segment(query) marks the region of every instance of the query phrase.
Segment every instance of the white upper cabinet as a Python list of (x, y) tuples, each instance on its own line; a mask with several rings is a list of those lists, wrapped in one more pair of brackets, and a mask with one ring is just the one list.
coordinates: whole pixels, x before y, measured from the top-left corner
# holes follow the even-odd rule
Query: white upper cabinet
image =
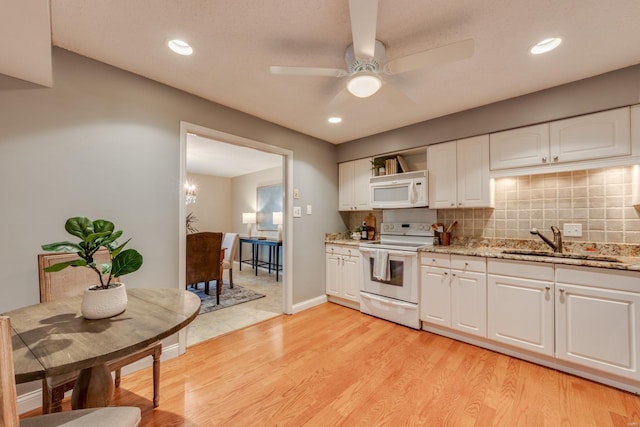
[(370, 210), (369, 179), (372, 175), (370, 158), (366, 158), (353, 161), (346, 162), (338, 164), (339, 170), (339, 210), (343, 211), (356, 210)]
[(429, 175), (429, 207), (436, 208), (492, 207), (493, 203), (492, 191), (489, 173), (489, 135), (475, 137), (439, 144), (429, 145), (427, 158)]
[(427, 158), (429, 177), (429, 204), (430, 208), (455, 208), (457, 205), (457, 179), (456, 164), (457, 142), (451, 142), (436, 144), (428, 146), (428, 153)]
[(550, 153), (552, 162), (567, 162), (621, 156), (631, 154), (630, 133), (630, 115), (629, 108), (623, 108), (552, 122), (550, 126)]
[[(630, 109), (625, 107), (617, 109), (531, 126), (490, 134), (490, 158), (491, 170), (498, 170), (528, 167), (534, 167), (606, 159), (632, 155)], [(603, 166), (605, 165), (583, 165), (582, 168)]]
[(549, 123), (525, 127), (502, 132), (495, 133), (490, 135), (490, 164), (492, 170), (499, 169), (505, 169), (538, 165), (548, 162), (549, 156)]
[(457, 195), (458, 207), (490, 207), (494, 206), (489, 167), (489, 135), (478, 136), (457, 141)]

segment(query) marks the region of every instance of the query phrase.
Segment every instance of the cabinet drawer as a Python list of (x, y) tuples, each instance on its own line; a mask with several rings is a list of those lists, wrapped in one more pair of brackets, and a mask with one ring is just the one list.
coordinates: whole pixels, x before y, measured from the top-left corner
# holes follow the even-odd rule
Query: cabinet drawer
[(486, 273), (486, 258), (482, 257), (470, 256), (455, 255), (451, 255), (451, 269), (456, 269), (456, 270), (477, 272), (482, 273)]
[(542, 281), (554, 281), (554, 269), (553, 264), (523, 261), (494, 259), (489, 259), (487, 262), (487, 271), (489, 274), (493, 274), (541, 280)]
[(607, 289), (618, 290), (637, 293), (640, 293), (640, 272), (634, 271), (628, 271), (599, 268), (562, 265), (556, 265), (555, 279), (556, 283), (571, 284), (596, 287)]
[(360, 252), (358, 246), (353, 246), (339, 245), (329, 244), (325, 246), (325, 253), (329, 254), (345, 256), (354, 257), (360, 257)]
[(452, 257), (448, 254), (434, 253), (423, 253), (420, 257), (420, 261), (421, 265), (435, 267), (450, 268), (451, 263), (450, 258)]

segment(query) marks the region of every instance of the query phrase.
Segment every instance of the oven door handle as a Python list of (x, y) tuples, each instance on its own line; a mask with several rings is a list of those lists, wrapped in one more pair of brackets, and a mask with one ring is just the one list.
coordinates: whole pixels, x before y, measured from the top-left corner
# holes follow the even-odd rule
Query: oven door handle
[[(391, 258), (391, 256), (396, 256), (406, 258), (417, 258), (417, 252), (409, 251), (386, 250)], [(373, 256), (378, 249), (373, 249), (360, 247), (360, 252), (364, 255), (371, 255)]]
[(407, 303), (399, 301), (393, 301), (373, 295), (366, 293), (361, 292), (360, 296), (368, 299), (373, 300), (384, 303), (401, 307), (411, 308), (414, 309), (416, 308), (416, 304)]

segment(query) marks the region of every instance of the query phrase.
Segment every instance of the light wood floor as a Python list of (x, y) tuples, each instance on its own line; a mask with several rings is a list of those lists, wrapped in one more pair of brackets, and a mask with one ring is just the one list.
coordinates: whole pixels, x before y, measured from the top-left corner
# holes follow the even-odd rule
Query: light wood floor
[(153, 411), (150, 368), (125, 376), (112, 404), (139, 406), (143, 412), (142, 426), (376, 426), (631, 426), (640, 424), (640, 397), (569, 375), (423, 331), (416, 331), (333, 304), (328, 303), (292, 316), (282, 316), (190, 347), (185, 355), (162, 364), (160, 407)]

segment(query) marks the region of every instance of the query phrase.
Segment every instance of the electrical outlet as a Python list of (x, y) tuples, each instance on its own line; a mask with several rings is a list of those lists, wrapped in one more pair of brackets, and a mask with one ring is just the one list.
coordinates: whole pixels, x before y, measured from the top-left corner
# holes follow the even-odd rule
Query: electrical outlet
[(298, 218), (301, 217), (301, 207), (299, 206), (294, 206), (293, 209), (293, 216), (294, 218)]
[(563, 227), (563, 232), (564, 236), (571, 237), (582, 237), (582, 224), (565, 223)]

